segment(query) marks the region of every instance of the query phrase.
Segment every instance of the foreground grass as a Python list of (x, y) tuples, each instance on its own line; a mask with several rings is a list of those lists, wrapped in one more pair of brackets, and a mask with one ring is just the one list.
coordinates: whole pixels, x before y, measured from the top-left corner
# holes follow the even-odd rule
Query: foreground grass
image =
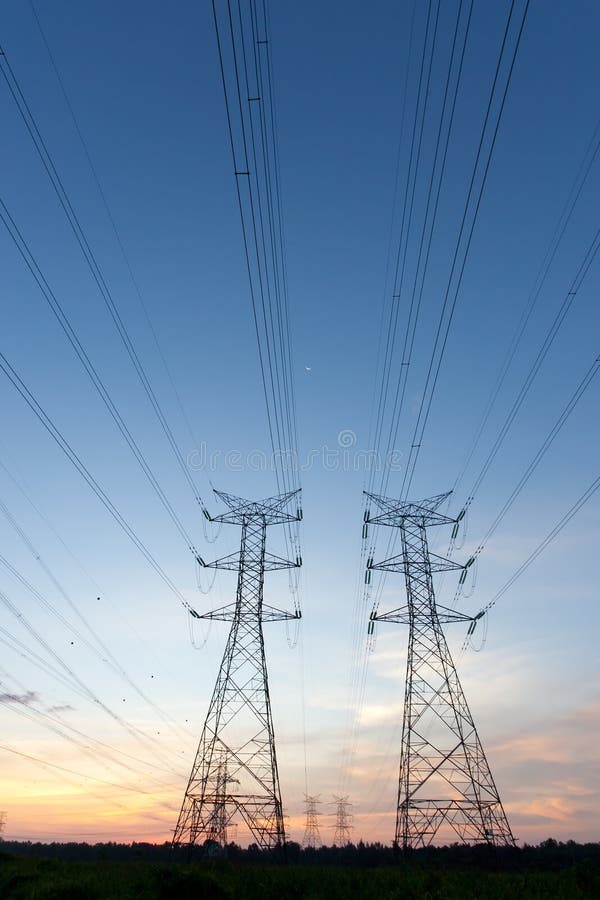
[(352, 897), (381, 900), (483, 900), (487, 898), (544, 898), (600, 898), (600, 872), (585, 862), (557, 872), (488, 872), (475, 869), (448, 870), (398, 866), (373, 869), (343, 867), (240, 865), (221, 863), (194, 864), (190, 867), (140, 862), (72, 862), (8, 856), (0, 856), (0, 897), (12, 900), (135, 900), (226, 900), (230, 898), (248, 898), (252, 900), (272, 900), (284, 898), (328, 898), (335, 900)]

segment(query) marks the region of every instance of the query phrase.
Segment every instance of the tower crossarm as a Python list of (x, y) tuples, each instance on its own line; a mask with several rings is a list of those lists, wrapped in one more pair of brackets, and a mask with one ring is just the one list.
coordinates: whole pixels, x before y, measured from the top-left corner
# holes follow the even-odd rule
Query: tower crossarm
[[(403, 606), (385, 613), (373, 613), (370, 617), (370, 621), (377, 621), (408, 625), (411, 625), (411, 615), (409, 606)], [(476, 619), (472, 616), (444, 606), (437, 604), (436, 608), (439, 622), (443, 624), (458, 622), (472, 622)]]
[[(407, 561), (405, 554), (401, 554), (376, 563), (371, 563), (367, 568), (374, 570), (390, 571), (395, 572), (404, 572)], [(464, 569), (464, 565), (435, 554), (429, 553), (429, 570), (432, 572), (438, 572), (458, 570)], [(421, 561), (418, 557), (415, 561), (416, 565), (421, 565)], [(408, 565), (411, 561), (409, 557)]]
[[(282, 610), (263, 603), (261, 619), (264, 622), (284, 621), (302, 619), (301, 610), (289, 611)], [(236, 614), (236, 603), (232, 603), (202, 614), (197, 614), (196, 618), (218, 621), (233, 621)]]
[(448, 524), (452, 524), (458, 520), (436, 512), (438, 508), (453, 492), (447, 492), (419, 502), (409, 501), (401, 501), (366, 492), (365, 493), (369, 503), (373, 503), (380, 512), (376, 515), (372, 515), (369, 511), (365, 516), (365, 522), (375, 524), (385, 525), (393, 527), (399, 527), (404, 519), (412, 519), (426, 526)]
[(299, 505), (294, 513), (288, 512), (288, 505), (294, 497), (299, 498), (300, 489), (259, 501), (250, 501), (222, 491), (214, 490), (215, 495), (228, 507), (228, 511), (217, 515), (208, 517), (210, 521), (227, 524), (236, 524), (240, 525), (251, 519), (262, 521), (267, 525), (281, 524), (301, 520), (302, 512)]
[[(200, 556), (196, 557), (199, 564), (205, 568), (209, 568), (233, 571), (238, 571), (241, 561), (241, 555), (239, 551), (232, 553), (213, 561), (207, 562)], [(301, 563), (300, 556), (292, 561), (271, 553), (265, 552), (264, 557), (264, 572), (273, 571), (300, 567)]]

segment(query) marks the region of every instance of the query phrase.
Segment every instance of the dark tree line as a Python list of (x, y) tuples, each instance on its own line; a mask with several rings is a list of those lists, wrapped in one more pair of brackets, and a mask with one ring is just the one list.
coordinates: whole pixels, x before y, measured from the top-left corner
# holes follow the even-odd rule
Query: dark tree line
[(496, 849), (483, 845), (473, 847), (455, 844), (443, 847), (432, 847), (404, 854), (378, 842), (350, 844), (343, 847), (328, 846), (304, 849), (296, 842), (289, 842), (284, 851), (268, 853), (251, 844), (246, 850), (233, 843), (224, 848), (208, 843), (201, 847), (195, 847), (190, 855), (186, 849), (172, 855), (170, 843), (156, 844), (137, 842), (126, 844), (112, 842), (91, 844), (74, 842), (60, 843), (23, 842), (6, 840), (2, 842), (0, 852), (22, 856), (88, 861), (109, 860), (113, 861), (142, 860), (149, 862), (170, 862), (205, 859), (212, 860), (225, 859), (235, 864), (286, 862), (296, 865), (319, 866), (346, 866), (372, 868), (395, 865), (434, 868), (474, 868), (517, 871), (528, 870), (557, 871), (585, 862), (600, 869), (600, 843), (579, 844), (573, 841), (561, 842), (549, 839), (535, 846), (526, 844), (522, 847)]

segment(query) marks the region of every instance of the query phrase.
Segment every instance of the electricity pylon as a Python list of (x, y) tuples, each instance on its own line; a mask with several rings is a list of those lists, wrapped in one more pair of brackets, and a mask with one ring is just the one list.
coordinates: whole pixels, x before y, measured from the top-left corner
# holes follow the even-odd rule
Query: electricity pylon
[(305, 831), (302, 843), (303, 848), (316, 848), (321, 846), (321, 838), (318, 823), (318, 819), (319, 813), (317, 807), (320, 801), (318, 796), (305, 795), (306, 816)]
[(0, 841), (2, 840), (2, 836), (4, 829), (6, 821), (6, 812), (0, 811)]
[(301, 558), (290, 561), (266, 552), (266, 526), (291, 522), (301, 519), (301, 510), (291, 515), (287, 505), (300, 492), (296, 491), (257, 502), (250, 501), (219, 491), (214, 492), (229, 510), (210, 521), (241, 525), (241, 550), (208, 564), (199, 557), (198, 562), (205, 567), (238, 571), (236, 602), (196, 617), (231, 622), (231, 628), (173, 838), (173, 846), (192, 845), (209, 840), (223, 841), (228, 824), (236, 817), (243, 822), (260, 849), (271, 849), (286, 844), (262, 626), (263, 622), (300, 618), (300, 612), (289, 613), (263, 604), (264, 572), (301, 566)]
[(348, 810), (351, 805), (348, 796), (334, 796), (334, 801), (336, 804), (336, 822), (334, 828), (334, 837), (333, 842), (334, 846), (340, 847), (347, 846), (350, 842), (350, 831), (352, 830), (351, 819), (352, 817)]
[(373, 516), (367, 511), (364, 522), (400, 528), (402, 554), (375, 564), (370, 556), (366, 570), (404, 572), (408, 604), (381, 615), (374, 611), (371, 615), (370, 632), (374, 621), (408, 624), (409, 632), (395, 843), (401, 849), (429, 846), (442, 826), (453, 837), (469, 844), (514, 845), (514, 839), (442, 630), (442, 623), (474, 621), (472, 617), (435, 603), (432, 573), (467, 568), (429, 552), (426, 528), (436, 525), (452, 524), (458, 521), (436, 512), (449, 493), (418, 502), (404, 502), (371, 494), (366, 495), (380, 512)]
[(230, 777), (227, 768), (227, 755), (222, 753), (217, 765), (216, 780), (213, 807), (208, 822), (209, 839), (223, 848), (227, 847), (228, 839), (228, 830), (229, 818), (227, 806), (228, 786), (232, 783), (239, 783), (238, 779)]

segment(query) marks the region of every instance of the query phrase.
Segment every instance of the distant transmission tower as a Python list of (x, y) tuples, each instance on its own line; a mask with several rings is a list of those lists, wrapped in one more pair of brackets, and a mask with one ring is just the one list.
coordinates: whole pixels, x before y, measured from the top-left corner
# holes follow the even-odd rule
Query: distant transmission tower
[(336, 805), (336, 822), (334, 828), (334, 837), (333, 842), (334, 846), (341, 847), (348, 845), (350, 842), (350, 833), (353, 827), (351, 824), (352, 815), (348, 810), (351, 805), (348, 796), (334, 796), (334, 801)]
[(317, 808), (320, 801), (318, 796), (305, 795), (306, 816), (306, 820), (304, 837), (302, 843), (303, 848), (316, 848), (322, 845), (318, 822), (319, 813)]
[(224, 848), (228, 843), (228, 826), (230, 818), (227, 803), (229, 795), (228, 786), (233, 783), (239, 783), (238, 779), (230, 777), (227, 770), (227, 756), (222, 751), (217, 767), (213, 805), (207, 824), (208, 838)]
[(2, 836), (5, 827), (6, 821), (6, 812), (2, 811), (0, 811), (0, 841), (3, 839)]
[(407, 605), (383, 614), (372, 613), (371, 620), (409, 624), (409, 634), (395, 844), (404, 849), (429, 846), (442, 826), (453, 838), (469, 844), (514, 845), (514, 839), (441, 627), (442, 623), (474, 621), (471, 617), (436, 604), (431, 573), (466, 568), (429, 552), (426, 530), (428, 526), (451, 524), (456, 521), (435, 511), (450, 494), (444, 494), (416, 503), (399, 501), (367, 493), (380, 512), (372, 517), (368, 511), (364, 521), (401, 529), (402, 554), (375, 564), (371, 556), (366, 568), (405, 573)]
[(203, 566), (238, 571), (236, 601), (197, 618), (231, 621), (231, 628), (173, 838), (173, 846), (201, 844), (206, 840), (224, 842), (228, 824), (236, 817), (243, 822), (260, 848), (269, 849), (284, 845), (285, 838), (262, 626), (262, 622), (300, 618), (300, 612), (290, 613), (263, 604), (264, 572), (302, 565), (299, 558), (292, 562), (266, 552), (266, 526), (299, 521), (302, 512), (288, 513), (288, 506), (297, 491), (256, 502), (214, 491), (229, 510), (210, 521), (241, 525), (241, 551), (210, 563), (199, 560)]

